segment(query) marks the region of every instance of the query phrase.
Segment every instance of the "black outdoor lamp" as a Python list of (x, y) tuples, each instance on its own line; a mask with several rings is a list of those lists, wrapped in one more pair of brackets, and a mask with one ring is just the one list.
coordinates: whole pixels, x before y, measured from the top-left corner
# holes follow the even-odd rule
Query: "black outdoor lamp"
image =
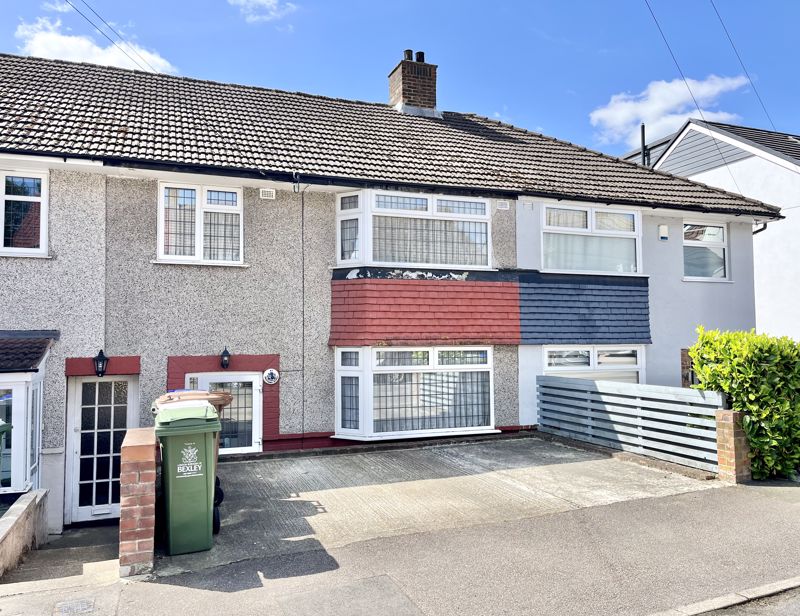
[(223, 370), (229, 368), (230, 359), (231, 355), (226, 346), (220, 356), (220, 364)]
[(98, 354), (93, 359), (96, 377), (103, 377), (106, 372), (109, 359), (104, 354), (103, 350), (101, 349)]

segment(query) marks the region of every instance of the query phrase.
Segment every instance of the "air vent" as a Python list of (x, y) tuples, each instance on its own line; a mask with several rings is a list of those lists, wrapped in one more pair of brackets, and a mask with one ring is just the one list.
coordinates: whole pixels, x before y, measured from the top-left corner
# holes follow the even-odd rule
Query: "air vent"
[(259, 195), (260, 199), (265, 200), (275, 200), (276, 196), (276, 190), (269, 188), (260, 188)]
[(510, 209), (510, 205), (509, 201), (497, 201), (496, 206), (498, 211), (499, 210), (508, 210)]

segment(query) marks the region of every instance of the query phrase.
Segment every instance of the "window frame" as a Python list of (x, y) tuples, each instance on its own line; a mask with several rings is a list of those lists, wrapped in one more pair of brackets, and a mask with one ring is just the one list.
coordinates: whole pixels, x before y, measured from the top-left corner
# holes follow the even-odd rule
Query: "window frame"
[[(7, 487), (0, 487), (0, 494), (9, 493), (19, 493), (38, 488), (41, 464), (41, 426), (43, 421), (44, 385), (45, 372), (44, 367), (50, 352), (47, 352), (40, 362), (38, 372), (21, 372), (0, 374), (0, 389), (10, 389), (12, 393), (11, 472), (11, 485)], [(30, 462), (33, 453), (34, 463)], [(33, 424), (38, 419), (38, 426)], [(38, 418), (34, 414), (38, 411)]]
[[(646, 383), (646, 367), (645, 346), (636, 344), (620, 344), (608, 345), (601, 344), (597, 345), (542, 345), (542, 374), (559, 376), (565, 373), (573, 373), (578, 374), (592, 372), (637, 372), (640, 385)], [(561, 367), (553, 368), (548, 366), (548, 353), (554, 351), (579, 351), (589, 350), (590, 363), (588, 367)], [(620, 351), (623, 350), (635, 350), (637, 354), (637, 365), (605, 366), (599, 365), (597, 360), (599, 352), (606, 351)]]
[[(481, 197), (469, 197), (436, 193), (424, 193), (368, 189), (358, 191), (351, 191), (336, 194), (336, 267), (345, 267), (357, 265), (381, 267), (403, 267), (424, 269), (487, 270), (493, 269), (492, 227), (492, 199)], [(487, 226), (487, 265), (438, 264), (411, 262), (380, 261), (373, 259), (373, 235), (374, 220), (376, 216), (395, 218), (406, 218), (474, 222), (484, 222)], [(359, 259), (341, 259), (341, 220), (359, 218)], [(427, 199), (427, 207), (426, 211), (382, 208), (376, 207), (377, 195), (397, 196)], [(438, 206), (438, 200), (470, 201), (485, 204), (485, 214), (460, 214), (440, 212)], [(359, 196), (359, 208), (341, 210), (341, 198), (355, 195)]]
[[(386, 346), (382, 347), (335, 347), (335, 386), (336, 418), (334, 438), (339, 438), (363, 441), (404, 439), (451, 435), (497, 433), (495, 413), (493, 346)], [(489, 372), (490, 411), (489, 425), (466, 428), (448, 428), (406, 431), (384, 432), (374, 432), (373, 393), (373, 375), (389, 373), (450, 372), (480, 372)], [(359, 429), (341, 429), (341, 376), (359, 376)], [(427, 366), (377, 366), (377, 353), (382, 351), (429, 351), (429, 362)], [(487, 362), (483, 364), (462, 364), (458, 365), (440, 364), (438, 355), (440, 351), (487, 351)], [(341, 366), (341, 353), (354, 351), (359, 352), (359, 367)]]
[[(356, 436), (360, 435), (364, 432), (365, 420), (365, 380), (364, 353), (360, 347), (335, 347), (335, 361), (336, 365), (335, 376), (335, 435)], [(342, 428), (342, 402), (341, 395), (342, 377), (358, 377), (359, 406), (358, 421), (359, 428)], [(354, 352), (358, 354), (358, 366), (344, 366), (340, 363), (343, 352)]]
[[(243, 188), (179, 182), (159, 181), (158, 186), (157, 245), (157, 262), (162, 263), (207, 265), (222, 266), (240, 266), (244, 264), (244, 213)], [(165, 188), (191, 189), (195, 190), (197, 195), (197, 202), (195, 208), (195, 255), (172, 255), (166, 254), (164, 245), (165, 219)], [(204, 259), (204, 220), (206, 212), (211, 213), (224, 213), (237, 214), (239, 218), (239, 260)], [(232, 192), (237, 194), (237, 204), (235, 208), (230, 206), (208, 204), (208, 193), (213, 191)]]
[[(48, 243), (49, 205), (49, 173), (40, 171), (20, 169), (14, 169), (0, 172), (1, 191), (0, 196), (0, 256), (17, 257), (48, 257), (49, 253)], [(5, 200), (13, 200), (40, 203), (39, 240), (39, 248), (16, 248), (3, 246), (5, 225)], [(33, 178), (41, 180), (41, 196), (33, 197), (13, 195), (5, 195), (5, 183), (6, 177), (20, 177)]]
[[(683, 272), (682, 280), (689, 282), (732, 282), (730, 267), (730, 247), (729, 226), (726, 222), (692, 219), (683, 219), (681, 226), (682, 239), (681, 254), (682, 258)], [(691, 246), (711, 248), (722, 248), (724, 252), (724, 257), (725, 277), (687, 276), (685, 256), (683, 248), (687, 246)], [(685, 225), (691, 225), (707, 227), (717, 227), (722, 228), (723, 236), (723, 242), (706, 242), (695, 240), (685, 240)]]
[(263, 449), (263, 373), (255, 371), (246, 371), (239, 371), (186, 372), (184, 376), (184, 385), (186, 389), (191, 389), (190, 382), (192, 378), (198, 380), (198, 390), (205, 390), (201, 381), (229, 383), (234, 382), (253, 382), (253, 401), (251, 433), (251, 445), (239, 447), (219, 447), (219, 455), (223, 456), (247, 453), (260, 453)]
[[(615, 207), (587, 206), (568, 203), (556, 203), (542, 202), (541, 206), (540, 221), (541, 231), (540, 254), (541, 272), (595, 275), (630, 276), (641, 276), (644, 272), (642, 244), (642, 218), (640, 210)], [(545, 267), (545, 237), (547, 233), (553, 234), (635, 239), (636, 263), (636, 272), (624, 272), (597, 270), (579, 270)], [(547, 208), (587, 212), (587, 229), (552, 226), (547, 224)], [(635, 230), (631, 232), (623, 231), (596, 230), (596, 213), (624, 214), (633, 216)]]
[[(363, 191), (350, 192), (337, 194), (336, 199), (336, 262), (340, 265), (357, 265), (363, 262), (364, 248), (364, 224), (363, 220), (364, 204)], [(341, 230), (342, 222), (354, 219), (358, 221), (357, 227), (358, 231), (357, 246), (358, 244), (358, 258), (342, 259), (342, 237)], [(345, 210), (341, 210), (342, 198), (352, 196), (358, 196), (358, 207)]]

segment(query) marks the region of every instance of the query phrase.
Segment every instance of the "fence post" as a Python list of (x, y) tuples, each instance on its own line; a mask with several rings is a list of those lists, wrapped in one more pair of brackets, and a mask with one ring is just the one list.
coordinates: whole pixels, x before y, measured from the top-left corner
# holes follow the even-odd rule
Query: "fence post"
[(741, 425), (743, 412), (726, 409), (718, 409), (716, 413), (716, 427), (718, 462), (718, 478), (723, 481), (737, 484), (751, 480), (750, 455), (748, 442)]
[(120, 509), (119, 576), (124, 577), (152, 573), (154, 561), (156, 477), (157, 443), (153, 427), (128, 430), (121, 447), (121, 463), (120, 486), (121, 502)]

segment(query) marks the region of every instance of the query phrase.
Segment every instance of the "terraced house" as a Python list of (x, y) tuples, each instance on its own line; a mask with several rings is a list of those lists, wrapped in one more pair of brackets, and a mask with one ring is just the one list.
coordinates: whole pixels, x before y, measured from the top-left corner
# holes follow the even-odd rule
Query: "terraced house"
[(693, 341), (695, 327), (753, 328), (752, 225), (780, 218), (777, 208), (476, 115), (438, 110), (436, 102), (437, 67), (408, 52), (389, 76), (389, 103), (368, 103), (82, 64), (0, 55), (0, 184), (3, 190), (0, 266), (4, 303), (0, 317), (0, 419), (14, 426), (4, 444), (1, 490), (19, 492), (35, 484), (49, 489), (49, 527), (118, 515), (119, 446), (127, 428), (151, 423), (150, 402), (169, 388), (225, 388), (235, 394), (223, 420), (222, 453), (514, 430), (537, 423), (535, 376), (543, 373), (675, 385), (682, 379), (681, 351)]

